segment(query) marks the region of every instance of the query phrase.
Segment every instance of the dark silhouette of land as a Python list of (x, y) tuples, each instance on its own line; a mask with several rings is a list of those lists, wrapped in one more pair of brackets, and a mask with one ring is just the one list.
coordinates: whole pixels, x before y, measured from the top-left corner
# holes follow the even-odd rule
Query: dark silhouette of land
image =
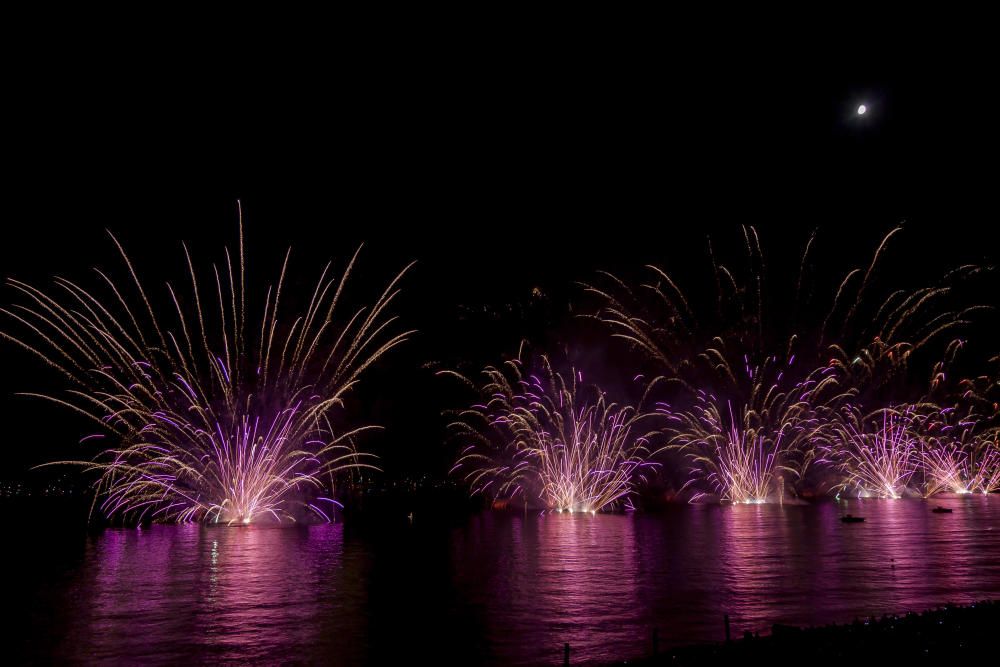
[[(997, 658), (997, 641), (1000, 630), (1000, 601), (986, 601), (963, 606), (948, 606), (923, 612), (856, 620), (850, 623), (805, 628), (775, 624), (770, 635), (760, 636), (748, 632), (741, 638), (726, 642), (663, 650), (652, 656), (620, 663), (652, 667), (657, 665), (818, 664), (965, 664), (969, 658)], [(657, 639), (654, 633), (651, 647), (655, 652)]]

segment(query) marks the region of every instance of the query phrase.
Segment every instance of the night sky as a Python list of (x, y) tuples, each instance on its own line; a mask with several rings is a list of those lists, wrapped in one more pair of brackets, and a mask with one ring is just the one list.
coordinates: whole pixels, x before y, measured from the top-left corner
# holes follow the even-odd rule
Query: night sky
[[(396, 310), (420, 334), (378, 366), (358, 394), (359, 413), (389, 427), (367, 445), (384, 456), (386, 476), (443, 476), (454, 454), (443, 443), (442, 409), (456, 406), (454, 392), (432, 373), (438, 367), (476, 368), (514, 354), (522, 336), (547, 349), (570, 343), (598, 376), (621, 358), (573, 315), (585, 307), (577, 281), (588, 281), (602, 268), (627, 275), (652, 262), (670, 268), (695, 288), (706, 263), (706, 238), (738, 252), (742, 224), (755, 224), (774, 266), (794, 266), (811, 231), (819, 227), (817, 263), (844, 271), (867, 260), (883, 235), (901, 221), (905, 227), (889, 266), (902, 283), (920, 284), (962, 263), (996, 263), (1000, 258), (988, 231), (995, 226), (996, 101), (982, 67), (969, 60), (876, 64), (853, 52), (822, 66), (792, 57), (770, 60), (735, 55), (716, 64), (700, 53), (653, 59), (639, 52), (581, 59), (568, 52), (538, 59), (512, 45), (488, 55), (438, 51), (418, 56), (376, 49), (335, 57), (326, 67), (306, 52), (273, 59), (232, 53), (221, 61), (137, 62), (107, 54), (39, 62), (43, 75), (16, 77), (6, 93), (2, 273), (39, 284), (55, 273), (89, 282), (91, 265), (122, 271), (105, 228), (119, 236), (155, 294), (165, 278), (184, 283), (183, 241), (187, 241), (200, 268), (220, 258), (223, 245), (236, 243), (238, 199), (244, 210), (252, 289), (276, 279), (285, 246), (292, 245), (291, 285), (309, 289), (327, 258), (342, 266), (359, 242), (366, 242), (354, 286), (370, 295), (410, 260), (418, 260)], [(12, 345), (0, 345), (0, 418), (7, 427), (3, 478), (30, 479), (28, 467), (73, 450), (84, 427), (68, 414), (11, 394), (60, 386), (57, 380)], [(995, 321), (985, 318), (973, 333), (979, 340), (997, 340)], [(996, 304), (996, 280), (980, 288), (984, 301)]]

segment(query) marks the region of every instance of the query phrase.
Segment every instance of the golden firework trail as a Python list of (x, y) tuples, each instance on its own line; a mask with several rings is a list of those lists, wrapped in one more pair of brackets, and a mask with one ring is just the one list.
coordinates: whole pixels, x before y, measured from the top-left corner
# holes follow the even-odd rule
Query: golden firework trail
[(71, 386), (62, 394), (30, 394), (87, 416), (101, 430), (82, 439), (88, 444), (110, 442), (93, 460), (55, 462), (79, 465), (99, 473), (95, 498), (104, 514), (132, 521), (198, 521), (245, 523), (267, 518), (283, 521), (310, 515), (328, 520), (338, 501), (332, 497), (335, 472), (373, 467), (370, 456), (356, 449), (355, 435), (374, 427), (346, 428), (334, 413), (364, 370), (413, 332), (392, 333), (397, 318), (387, 314), (408, 266), (395, 276), (372, 305), (345, 310), (343, 291), (362, 249), (356, 251), (339, 277), (325, 265), (304, 311), (285, 313), (284, 293), (291, 249), (286, 252), (277, 284), (268, 288), (256, 325), (246, 289), (246, 259), (241, 212), (237, 258), (226, 249), (222, 263), (199, 275), (185, 244), (188, 286), (185, 293), (167, 282), (170, 307), (164, 314), (154, 306), (129, 255), (115, 236), (109, 233), (129, 275), (123, 284), (97, 268), (98, 288), (92, 289), (58, 276), (48, 291), (12, 278), (7, 281), (24, 302), (0, 309), (13, 328), (0, 334), (63, 374)]
[(901, 226), (884, 235), (868, 263), (843, 273), (828, 304), (818, 303), (807, 280), (817, 233), (810, 235), (799, 261), (792, 299), (780, 309), (769, 296), (768, 264), (756, 228), (743, 226), (744, 257), (731, 267), (719, 263), (710, 240), (708, 246), (714, 297), (701, 303), (681, 288), (681, 281), (659, 266), (647, 265), (649, 278), (635, 286), (605, 272), (598, 283), (583, 285), (584, 292), (597, 297), (600, 306), (591, 317), (649, 358), (666, 380), (660, 386), (673, 389), (658, 407), (669, 419), (670, 448), (681, 452), (692, 466), (687, 485), (695, 498), (711, 495), (730, 502), (754, 502), (783, 497), (787, 485), (792, 493), (813, 473), (840, 467), (833, 450), (844, 438), (843, 410), (860, 402), (877, 402), (877, 393), (904, 376), (913, 354), (959, 329), (987, 305), (954, 306), (954, 286), (979, 274), (984, 268), (966, 264), (945, 275), (938, 284), (883, 293), (878, 270)]
[(572, 369), (567, 378), (554, 371), (548, 357), (541, 357), (537, 372), (525, 371), (520, 358), (509, 360), (499, 367), (486, 367), (479, 383), (448, 370), (440, 373), (458, 377), (481, 394), (481, 402), (457, 413), (455, 420), (448, 427), (452, 437), (460, 443), (461, 453), (451, 472), (460, 475), (474, 494), (483, 494), (495, 500), (519, 499), (529, 506), (560, 512), (595, 512), (621, 507), (632, 507), (631, 498), (637, 484), (643, 481), (648, 470), (658, 464), (651, 463), (651, 441), (658, 436), (655, 430), (644, 430), (642, 425), (656, 414), (608, 401), (603, 391), (582, 384), (582, 373)]

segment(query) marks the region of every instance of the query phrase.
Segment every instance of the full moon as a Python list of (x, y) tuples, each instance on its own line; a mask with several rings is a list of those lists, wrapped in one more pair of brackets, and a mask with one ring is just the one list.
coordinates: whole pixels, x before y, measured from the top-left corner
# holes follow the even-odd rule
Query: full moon
[(867, 108), (865, 104), (862, 104), (858, 106), (857, 110), (857, 114), (859, 115), (863, 115), (867, 112)]

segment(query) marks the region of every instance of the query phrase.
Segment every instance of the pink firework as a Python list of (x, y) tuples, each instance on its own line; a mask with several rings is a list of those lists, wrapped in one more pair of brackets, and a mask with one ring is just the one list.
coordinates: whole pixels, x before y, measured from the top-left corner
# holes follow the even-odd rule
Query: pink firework
[(736, 418), (731, 404), (727, 403), (724, 412), (712, 397), (704, 395), (694, 411), (674, 413), (661, 407), (667, 413), (670, 424), (668, 431), (673, 434), (669, 445), (685, 454), (691, 464), (691, 477), (685, 486), (693, 489), (692, 502), (712, 495), (724, 502), (750, 504), (782, 501), (785, 478), (795, 478), (798, 473), (792, 466), (795, 460), (794, 449), (802, 431), (790, 412), (785, 422), (772, 429), (759, 423), (753, 411), (745, 410)]
[(597, 387), (578, 385), (582, 375), (574, 370), (565, 377), (553, 370), (548, 359), (542, 356), (537, 373), (523, 373), (520, 358), (506, 362), (502, 368), (488, 367), (483, 372), (485, 381), (479, 385), (461, 376), (457, 376), (481, 393), (482, 401), (458, 413), (458, 419), (448, 426), (462, 451), (452, 471), (466, 481), (473, 495), (482, 494), (499, 501), (518, 499), (528, 505), (560, 512), (596, 512), (630, 505), (636, 484), (644, 479), (646, 470), (657, 465), (650, 462), (649, 442), (657, 433), (642, 429), (643, 423), (656, 414), (610, 402)]
[(287, 316), (282, 309), (288, 253), (276, 285), (268, 290), (256, 322), (245, 291), (245, 257), (241, 222), (238, 255), (211, 267), (206, 286), (184, 247), (191, 292), (183, 297), (167, 283), (168, 311), (155, 308), (128, 255), (112, 235), (129, 276), (121, 285), (98, 269), (98, 288), (90, 289), (60, 277), (49, 292), (11, 278), (7, 282), (27, 303), (1, 310), (18, 330), (0, 334), (62, 373), (71, 385), (63, 395), (36, 395), (86, 416), (102, 429), (82, 441), (111, 444), (90, 461), (64, 461), (99, 473), (96, 496), (104, 513), (133, 521), (204, 521), (247, 524), (260, 519), (284, 521), (307, 515), (327, 520), (338, 502), (331, 497), (336, 473), (373, 467), (369, 456), (355, 448), (354, 436), (370, 427), (343, 427), (343, 398), (371, 363), (407, 338), (409, 332), (390, 334), (394, 318), (386, 316), (404, 269), (370, 307), (355, 308), (341, 317), (343, 287), (355, 264), (356, 252), (339, 279), (325, 266), (304, 311)]
[(911, 479), (918, 470), (920, 463), (918, 442), (911, 430), (912, 414), (907, 410), (886, 409), (874, 415), (862, 417), (853, 410), (851, 416), (840, 425), (841, 441), (840, 465), (846, 476), (843, 488), (855, 490), (861, 497), (900, 498), (906, 491)]

